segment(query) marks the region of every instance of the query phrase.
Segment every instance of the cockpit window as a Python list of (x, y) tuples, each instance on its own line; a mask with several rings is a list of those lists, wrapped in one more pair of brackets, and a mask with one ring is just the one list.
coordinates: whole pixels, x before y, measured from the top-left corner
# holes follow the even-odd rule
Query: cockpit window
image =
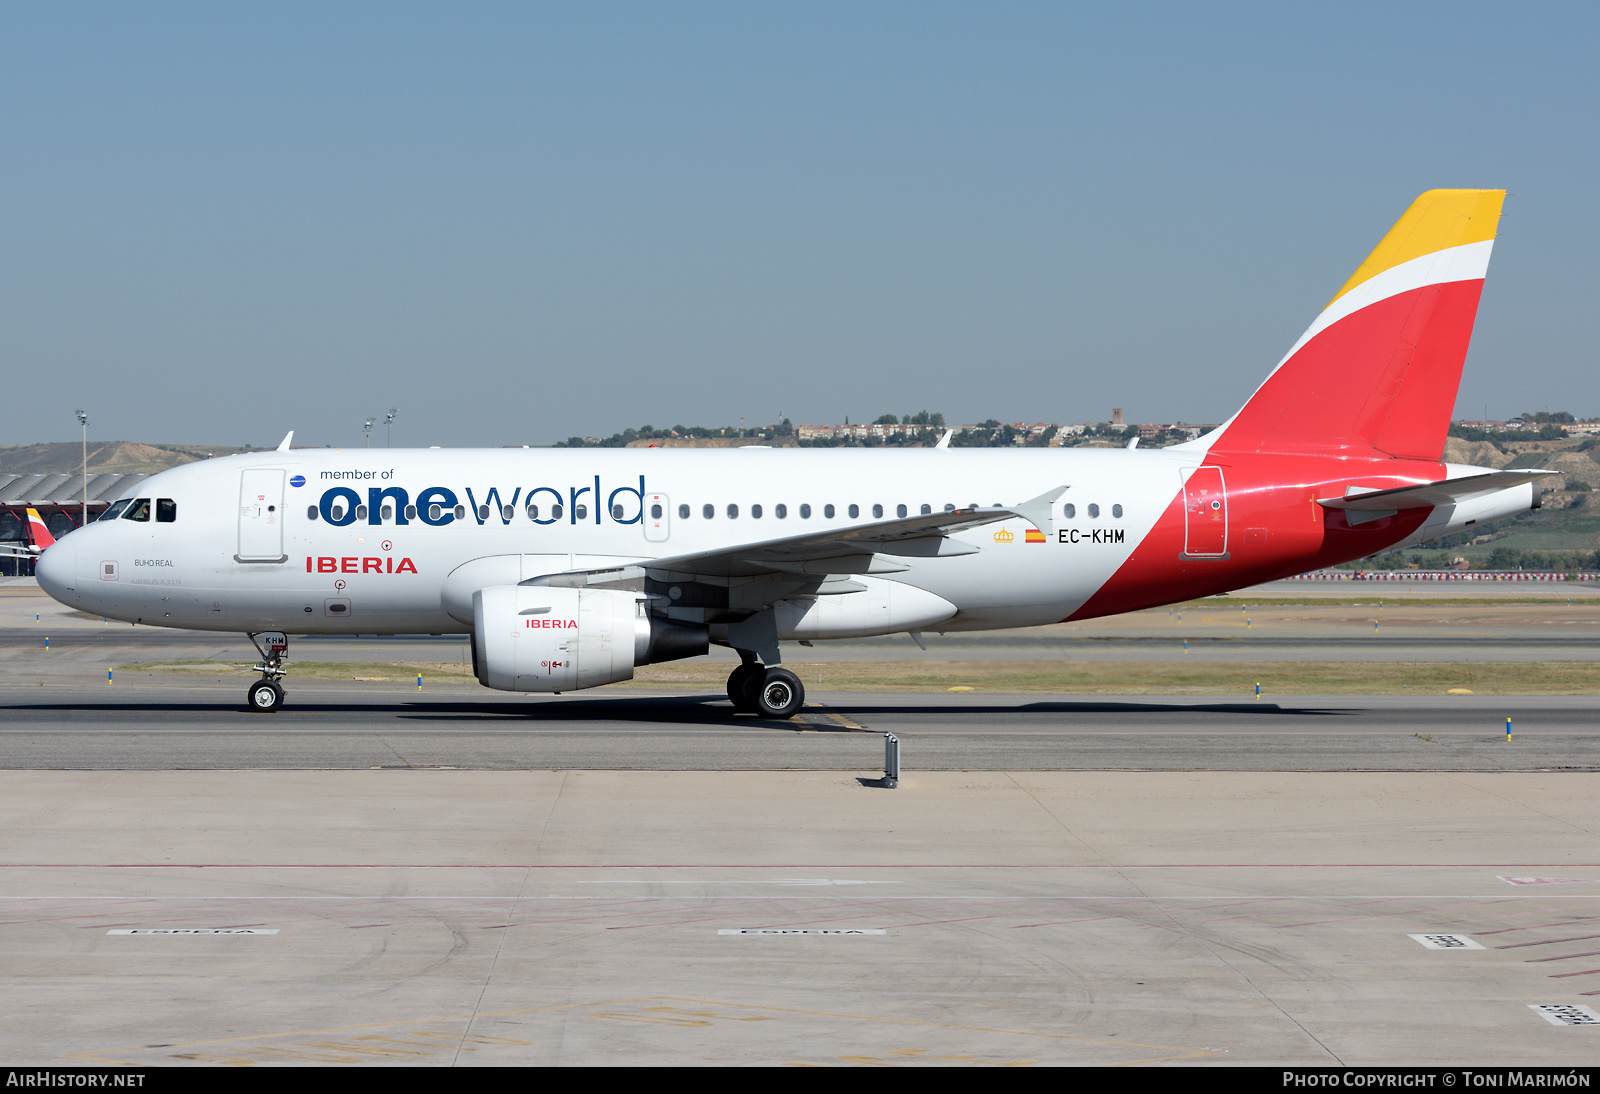
[(141, 522), (148, 522), (150, 518), (151, 498), (142, 498), (133, 501), (131, 505), (123, 514), (123, 519)]
[(104, 520), (113, 520), (118, 518), (128, 506), (132, 503), (132, 499), (123, 499), (114, 503), (103, 513), (99, 519)]
[(162, 498), (157, 500), (156, 511), (156, 521), (162, 523), (171, 523), (176, 521), (176, 503), (174, 499)]

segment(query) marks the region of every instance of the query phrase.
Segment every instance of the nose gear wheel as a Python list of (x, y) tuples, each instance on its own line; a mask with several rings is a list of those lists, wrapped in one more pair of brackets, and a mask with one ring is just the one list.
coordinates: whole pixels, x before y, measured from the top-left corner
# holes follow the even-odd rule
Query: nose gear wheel
[(251, 711), (267, 713), (274, 712), (281, 708), (285, 696), (284, 689), (276, 680), (263, 679), (258, 681), (251, 686), (247, 694), (247, 701)]

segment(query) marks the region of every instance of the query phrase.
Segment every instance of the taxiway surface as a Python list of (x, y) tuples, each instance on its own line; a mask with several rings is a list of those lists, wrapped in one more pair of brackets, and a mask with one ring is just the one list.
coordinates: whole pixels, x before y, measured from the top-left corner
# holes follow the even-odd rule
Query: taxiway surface
[[(882, 766), (884, 732), (900, 737), (904, 766), (911, 770), (1600, 770), (1600, 699), (1568, 696), (1436, 697), (1300, 696), (1256, 701), (1154, 696), (858, 695), (814, 691), (800, 718), (782, 722), (735, 715), (725, 697), (714, 694), (595, 693), (556, 697), (502, 696), (461, 686), (421, 697), (400, 684), (351, 686), (312, 681), (292, 684), (290, 702), (274, 715), (250, 713), (233, 681), (197, 681), (187, 687), (0, 687), (0, 769), (223, 769), (291, 770), (452, 767), (466, 769), (863, 770)], [(1513, 740), (1505, 740), (1505, 718), (1513, 717)]]
[[(1600, 1027), (1552, 1023), (1600, 999), (1600, 708), (1594, 695), (1091, 696), (811, 691), (812, 704), (792, 723), (736, 716), (715, 689), (631, 687), (556, 697), (505, 696), (464, 683), (295, 679), (281, 713), (250, 714), (229, 664), (252, 659), (240, 637), (118, 626), (69, 613), (25, 590), (0, 589), (0, 995), (23, 1001), (0, 1026), (0, 1058), (11, 1064), (241, 1065), (746, 1064), (976, 1066), (1035, 1064), (1588, 1065)], [(1232, 659), (1370, 660), (1430, 650), (1441, 660), (1600, 660), (1596, 602), (1499, 595), (1501, 602), (1374, 619), (1351, 606), (1209, 613), (1188, 630)], [(964, 636), (961, 657), (1178, 657), (1176, 622), (1146, 614), (1020, 636)], [(297, 639), (296, 663), (459, 662), (460, 639)], [(817, 661), (906, 657), (903, 640), (800, 651)], [(886, 731), (903, 740), (901, 788), (877, 788)], [(224, 662), (218, 678), (163, 663)]]
[(622, 1063), (973, 1066), (1044, 1064), (1590, 1065), (1600, 1028), (1552, 1024), (1537, 1007), (1576, 1014), (1600, 988), (1600, 797), (1591, 774), (916, 773), (898, 791), (870, 790), (840, 773), (378, 771), (374, 772), (0, 772), (0, 991), (17, 1005), (0, 1026), (0, 1056), (12, 1064), (253, 1065)]

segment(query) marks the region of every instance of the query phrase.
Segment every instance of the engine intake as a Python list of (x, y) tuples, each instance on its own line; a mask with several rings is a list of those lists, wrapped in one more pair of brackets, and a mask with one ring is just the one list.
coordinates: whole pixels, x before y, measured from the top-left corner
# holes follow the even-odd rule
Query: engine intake
[(472, 594), (474, 671), (481, 684), (503, 691), (554, 692), (584, 689), (633, 678), (635, 666), (707, 653), (707, 628), (650, 617), (646, 595), (632, 591), (541, 586), (507, 585), (483, 588)]

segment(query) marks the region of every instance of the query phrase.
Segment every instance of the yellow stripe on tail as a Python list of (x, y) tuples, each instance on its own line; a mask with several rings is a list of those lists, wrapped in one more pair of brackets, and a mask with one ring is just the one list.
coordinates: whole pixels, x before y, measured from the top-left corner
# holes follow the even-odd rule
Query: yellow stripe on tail
[(1437, 189), (1420, 195), (1369, 256), (1333, 298), (1330, 304), (1361, 284), (1387, 270), (1418, 257), (1449, 248), (1494, 239), (1506, 192), (1502, 190), (1457, 190)]

